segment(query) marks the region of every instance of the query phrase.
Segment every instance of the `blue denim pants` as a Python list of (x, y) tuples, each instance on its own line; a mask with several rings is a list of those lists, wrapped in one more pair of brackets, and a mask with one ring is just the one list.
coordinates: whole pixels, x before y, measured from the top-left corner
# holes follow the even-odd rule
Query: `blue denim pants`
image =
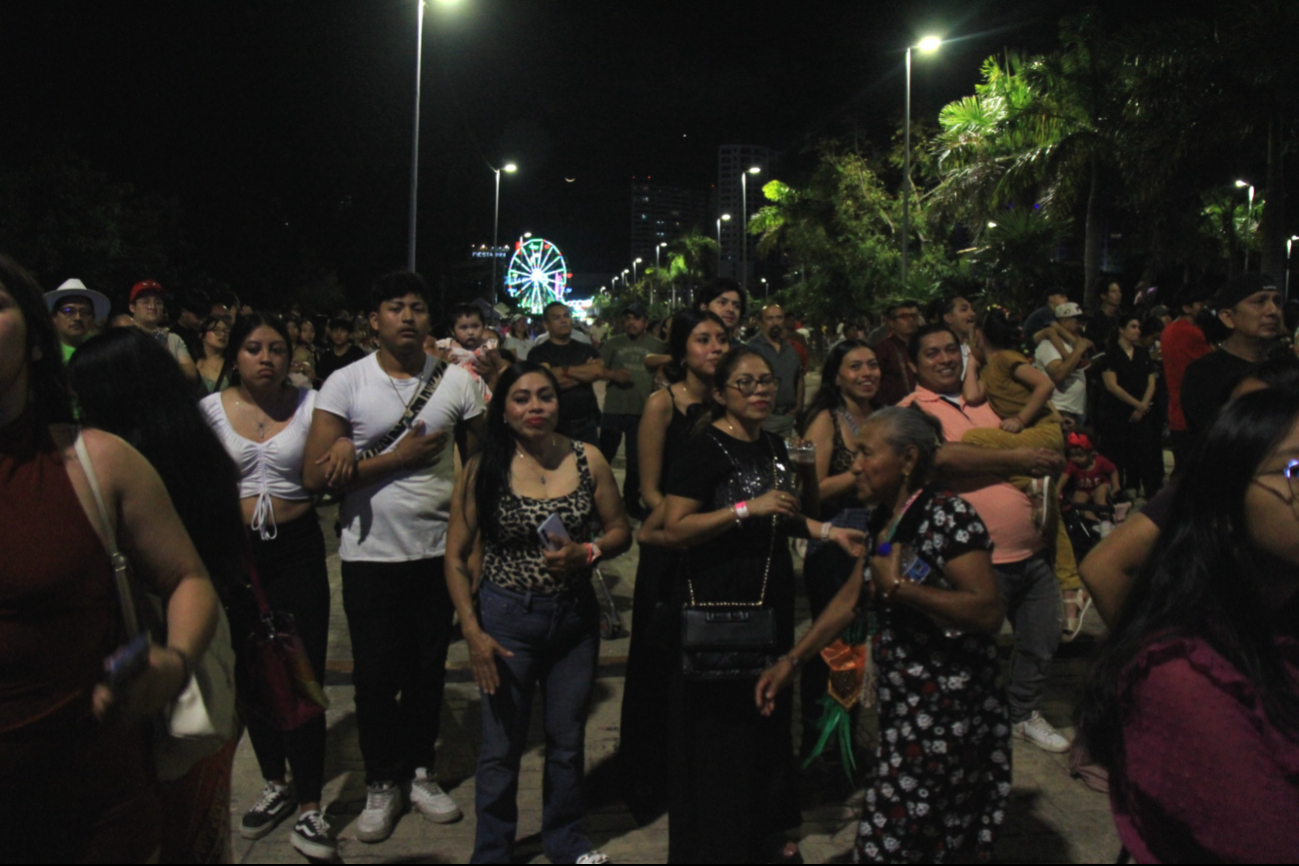
[(502, 683), (494, 696), (483, 696), (482, 743), (476, 778), (477, 829), (472, 863), (510, 863), (517, 829), (517, 797), (520, 760), (525, 748), (534, 691), (539, 683), (543, 700), (546, 745), (543, 790), (542, 843), (547, 858), (554, 863), (572, 863), (592, 848), (581, 826), (586, 813), (583, 792), (586, 721), (595, 678), (599, 647), (599, 611), (595, 593), (589, 582), (577, 592), (548, 595), (514, 592), (484, 581), (479, 593), (481, 627), (514, 656), (496, 659)]

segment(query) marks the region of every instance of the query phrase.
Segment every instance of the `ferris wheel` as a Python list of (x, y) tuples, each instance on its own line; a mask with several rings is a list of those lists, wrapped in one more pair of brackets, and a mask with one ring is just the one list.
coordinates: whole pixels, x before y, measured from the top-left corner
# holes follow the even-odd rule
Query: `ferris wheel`
[(540, 314), (546, 305), (554, 301), (562, 301), (567, 291), (567, 283), (572, 276), (558, 247), (546, 240), (539, 238), (529, 238), (517, 243), (515, 251), (509, 263), (505, 277), (505, 285), (510, 294), (517, 299), (521, 307), (535, 314)]

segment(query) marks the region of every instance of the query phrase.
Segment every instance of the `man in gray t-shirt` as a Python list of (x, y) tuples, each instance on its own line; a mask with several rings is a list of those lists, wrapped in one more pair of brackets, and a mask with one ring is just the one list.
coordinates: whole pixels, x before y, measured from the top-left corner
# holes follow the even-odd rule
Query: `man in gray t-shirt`
[(761, 333), (746, 345), (766, 358), (772, 367), (774, 375), (780, 379), (780, 384), (776, 397), (776, 408), (762, 427), (784, 438), (794, 435), (797, 414), (801, 411), (804, 399), (804, 384), (801, 360), (797, 352), (784, 337), (784, 310), (779, 305), (769, 305), (762, 310), (760, 318)]
[(648, 334), (648, 312), (642, 305), (634, 303), (627, 307), (623, 315), (624, 333), (606, 340), (600, 349), (606, 372), (607, 388), (600, 430), (599, 442), (602, 453), (611, 464), (620, 447), (624, 434), (626, 438), (626, 474), (623, 496), (629, 516), (644, 519), (645, 511), (640, 502), (640, 488), (637, 433), (646, 401), (653, 390), (653, 376), (644, 364), (648, 354), (668, 354), (668, 347), (664, 342)]

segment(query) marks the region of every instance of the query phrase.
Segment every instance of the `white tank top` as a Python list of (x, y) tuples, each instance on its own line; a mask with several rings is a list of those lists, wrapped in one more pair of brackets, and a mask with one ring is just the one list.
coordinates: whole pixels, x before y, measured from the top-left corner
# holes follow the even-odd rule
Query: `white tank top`
[(220, 392), (209, 395), (199, 403), (206, 419), (234, 461), (240, 473), (240, 499), (256, 498), (257, 504), (251, 527), (264, 540), (272, 540), (278, 535), (273, 513), (272, 497), (288, 501), (303, 501), (311, 498), (302, 481), (305, 448), (317, 393), (308, 387), (300, 390), (298, 406), (292, 419), (282, 431), (267, 441), (259, 443), (239, 435), (234, 429), (225, 411)]

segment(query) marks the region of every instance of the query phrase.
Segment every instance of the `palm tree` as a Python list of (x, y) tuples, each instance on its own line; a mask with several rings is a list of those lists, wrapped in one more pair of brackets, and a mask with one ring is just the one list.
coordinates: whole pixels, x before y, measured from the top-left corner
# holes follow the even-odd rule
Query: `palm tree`
[(667, 270), (674, 282), (684, 279), (688, 297), (693, 298), (697, 280), (701, 280), (706, 272), (706, 263), (711, 256), (715, 255), (719, 247), (716, 240), (701, 231), (699, 226), (695, 226), (673, 241), (669, 242)]

